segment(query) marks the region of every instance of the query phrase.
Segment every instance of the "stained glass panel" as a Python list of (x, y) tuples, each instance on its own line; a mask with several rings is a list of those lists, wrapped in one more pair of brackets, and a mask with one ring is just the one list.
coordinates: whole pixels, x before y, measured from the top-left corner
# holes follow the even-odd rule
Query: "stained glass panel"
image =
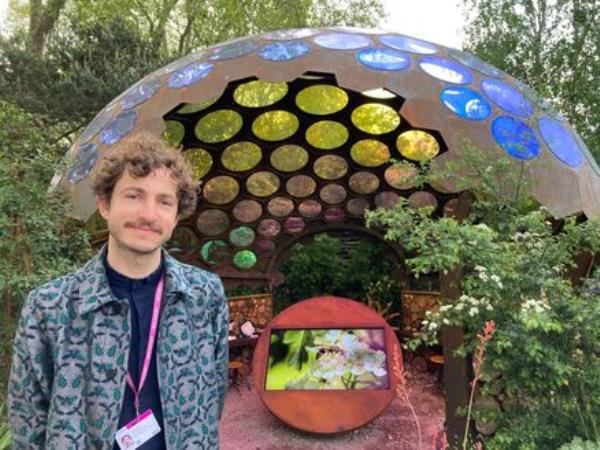
[(293, 135), (297, 130), (299, 126), (299, 120), (295, 115), (287, 111), (281, 110), (276, 110), (263, 113), (255, 119), (252, 125), (252, 132), (258, 137), (266, 141), (279, 141), (287, 138)]
[(208, 143), (217, 143), (225, 141), (236, 135), (242, 127), (243, 123), (242, 115), (232, 110), (223, 109), (209, 113), (200, 119), (196, 125), (195, 130), (196, 136), (201, 140)]
[(255, 237), (255, 233), (253, 229), (249, 227), (245, 226), (241, 226), (231, 231), (229, 235), (229, 239), (232, 244), (239, 247), (244, 247), (250, 245), (254, 242)]
[(114, 120), (104, 127), (100, 134), (100, 142), (105, 145), (112, 145), (116, 143), (132, 131), (135, 126), (137, 119), (137, 115), (135, 111), (127, 111), (119, 114)]
[(546, 144), (550, 150), (560, 161), (569, 166), (575, 168), (580, 166), (583, 161), (583, 153), (579, 145), (572, 134), (561, 124), (555, 120), (547, 117), (541, 117), (538, 122), (540, 132)]
[(354, 125), (360, 130), (370, 134), (374, 134), (378, 135), (388, 133), (396, 129), (399, 125), (401, 120), (399, 114), (390, 107), (386, 105), (377, 103), (367, 103), (355, 108), (351, 115), (351, 119)]
[(226, 212), (218, 209), (208, 209), (201, 212), (196, 219), (196, 227), (200, 233), (206, 236), (215, 236), (225, 232), (229, 226), (230, 222), (229, 218)]
[(283, 82), (270, 82), (263, 80), (255, 80), (242, 84), (236, 88), (233, 95), (236, 102), (243, 106), (252, 108), (263, 107), (272, 105), (282, 99), (287, 94), (288, 88), (287, 83)]
[(298, 145), (290, 144), (286, 144), (277, 148), (271, 153), (270, 158), (271, 164), (278, 170), (285, 172), (293, 172), (302, 168), (308, 163), (309, 157), (308, 153), (305, 149)]
[(379, 141), (371, 139), (365, 139), (357, 142), (351, 147), (351, 156), (354, 161), (359, 164), (366, 167), (377, 167), (389, 161), (390, 157), (390, 153), (387, 145)]
[(342, 157), (335, 155), (325, 155), (316, 160), (313, 167), (316, 174), (321, 178), (327, 180), (334, 180), (342, 177), (348, 172), (348, 163)]
[(239, 192), (239, 186), (237, 181), (233, 178), (229, 176), (217, 176), (207, 181), (203, 190), (204, 196), (206, 200), (214, 204), (221, 205), (226, 204), (235, 199)]
[(533, 107), (530, 101), (514, 87), (503, 81), (490, 79), (486, 79), (481, 82), (481, 89), (496, 105), (508, 112), (523, 117), (528, 117), (532, 115), (533, 111)]
[(317, 201), (312, 199), (308, 199), (301, 202), (298, 207), (298, 210), (301, 215), (308, 218), (313, 218), (319, 216), (322, 210), (322, 205)]
[(257, 256), (253, 251), (249, 250), (241, 250), (235, 253), (233, 261), (235, 266), (241, 269), (249, 269), (255, 266), (257, 262)]
[(230, 250), (226, 242), (222, 240), (209, 240), (204, 243), (201, 248), (200, 253), (203, 260), (209, 264), (213, 265), (225, 263), (229, 258), (230, 254)]
[(410, 130), (399, 135), (396, 141), (396, 145), (400, 153), (407, 158), (416, 161), (424, 161), (432, 159), (439, 153), (440, 149), (439, 145), (435, 138), (430, 134), (426, 132), (418, 130)]
[(388, 48), (369, 48), (359, 51), (356, 57), (360, 63), (371, 69), (385, 71), (400, 71), (408, 69), (411, 64), (411, 58), (407, 55), (397, 50)]
[(166, 120), (165, 123), (165, 130), (163, 133), (163, 138), (170, 146), (174, 147), (178, 147), (181, 143), (183, 139), (185, 133), (185, 129), (183, 124), (177, 121), (173, 120)]
[(259, 234), (265, 237), (271, 238), (276, 236), (280, 233), (281, 229), (281, 224), (277, 220), (273, 219), (264, 219), (259, 225), (257, 230)]
[(420, 59), (419, 65), (422, 70), (431, 76), (439, 80), (456, 84), (469, 84), (473, 79), (473, 75), (466, 67), (455, 61), (447, 58), (435, 56), (427, 56)]
[(376, 195), (375, 199), (375, 203), (376, 207), (388, 209), (393, 208), (395, 204), (400, 200), (400, 196), (394, 192), (386, 191), (380, 193)]
[(235, 205), (232, 212), (234, 217), (239, 221), (245, 223), (250, 223), (255, 221), (259, 219), (263, 212), (262, 207), (259, 202), (250, 199), (246, 199), (239, 202)]
[(296, 105), (302, 110), (308, 113), (318, 115), (325, 115), (334, 113), (343, 109), (348, 104), (348, 95), (344, 90), (332, 85), (317, 84), (305, 88), (296, 95)]
[(337, 148), (343, 145), (349, 139), (349, 133), (346, 127), (339, 122), (324, 120), (313, 124), (306, 130), (306, 138), (307, 142), (318, 149), (329, 150)]
[(300, 217), (289, 217), (284, 223), (284, 228), (287, 233), (291, 234), (295, 234), (299, 233), (304, 229), (305, 225), (304, 220)]
[(210, 170), (212, 166), (213, 162), (212, 156), (206, 150), (199, 148), (192, 148), (187, 150), (183, 153), (184, 157), (189, 161), (192, 167), (195, 177), (199, 180), (203, 178)]
[(284, 217), (288, 215), (293, 211), (294, 207), (294, 202), (290, 199), (286, 197), (281, 196), (271, 199), (268, 203), (267, 208), (270, 214), (276, 217)]
[(273, 173), (266, 171), (261, 171), (251, 175), (247, 180), (246, 183), (247, 190), (253, 195), (260, 197), (265, 197), (275, 193), (279, 189), (280, 183), (279, 177)]
[(323, 217), (326, 222), (338, 222), (342, 221), (346, 218), (346, 214), (342, 208), (329, 208), (324, 212)]
[(404, 190), (413, 188), (415, 178), (418, 174), (417, 169), (413, 165), (403, 164), (399, 164), (387, 168), (384, 174), (384, 177), (387, 183), (392, 187)]
[(418, 191), (410, 195), (407, 200), (410, 207), (414, 209), (419, 209), (427, 207), (431, 208), (434, 210), (438, 207), (438, 202), (436, 198), (432, 193), (425, 191)]
[(498, 145), (506, 151), (511, 156), (519, 160), (528, 160), (536, 158), (540, 152), (540, 145), (533, 130), (525, 123), (510, 116), (498, 116), (492, 123), (492, 134)]
[(351, 198), (347, 203), (347, 210), (351, 215), (356, 216), (363, 217), (364, 213), (369, 207), (369, 201), (364, 198)]
[(259, 146), (249, 141), (241, 141), (230, 145), (223, 151), (221, 160), (224, 167), (232, 171), (240, 172), (252, 169), (259, 163), (262, 157), (262, 152)]
[(287, 181), (286, 185), (286, 189), (288, 193), (295, 197), (305, 197), (310, 195), (314, 192), (316, 188), (316, 184), (315, 180), (310, 177), (306, 175), (297, 175), (292, 177)]
[(350, 176), (348, 183), (351, 190), (359, 194), (370, 194), (376, 191), (380, 184), (379, 178), (374, 174), (370, 172), (363, 171), (357, 172)]
[(338, 184), (328, 184), (323, 187), (320, 191), (319, 195), (321, 199), (326, 203), (331, 204), (337, 204), (341, 203), (346, 199), (347, 195), (346, 189), (342, 186)]

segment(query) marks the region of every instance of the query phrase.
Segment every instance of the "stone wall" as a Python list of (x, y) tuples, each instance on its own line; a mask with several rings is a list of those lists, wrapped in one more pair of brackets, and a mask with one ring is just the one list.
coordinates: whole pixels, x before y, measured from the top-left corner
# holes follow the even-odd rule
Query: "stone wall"
[(426, 310), (436, 311), (439, 307), (438, 303), (439, 297), (439, 292), (428, 292), (404, 291), (402, 294), (402, 306), (403, 310), (402, 333), (406, 335), (413, 335), (419, 328), (421, 321), (425, 318)]
[(233, 327), (231, 334), (238, 335), (240, 324), (249, 319), (257, 328), (264, 328), (273, 317), (272, 298), (272, 294), (255, 294), (249, 295), (232, 297), (228, 299), (230, 319), (233, 323)]

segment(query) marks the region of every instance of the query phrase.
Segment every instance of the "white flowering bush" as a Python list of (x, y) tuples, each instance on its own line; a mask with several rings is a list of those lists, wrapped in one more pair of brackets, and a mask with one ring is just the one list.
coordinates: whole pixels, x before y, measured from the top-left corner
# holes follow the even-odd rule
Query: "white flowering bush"
[(379, 329), (336, 329), (276, 330), (272, 332), (269, 363), (266, 380), (266, 390), (356, 390), (384, 388), (388, 386), (388, 363), (385, 345), (385, 334), (383, 328)]
[(387, 386), (387, 357), (383, 349), (383, 333), (379, 330), (341, 330), (337, 329), (328, 331), (323, 334), (316, 334), (313, 341), (313, 345), (306, 348), (307, 352), (311, 355), (309, 372), (299, 379), (291, 381), (286, 384), (286, 389), (305, 389), (309, 387), (320, 389), (369, 389)]
[(421, 332), (410, 345), (431, 344), (437, 342), (441, 327), (455, 325), (464, 327), (466, 340), (459, 353), (471, 354), (477, 343), (476, 334), (487, 321), (494, 321), (497, 329), (487, 347), (485, 363), (482, 369), (483, 395), (500, 392), (507, 405), (498, 421), (500, 427), (493, 437), (484, 439), (486, 448), (556, 448), (578, 435), (590, 440), (598, 440), (600, 431), (600, 354), (597, 344), (600, 340), (600, 290), (595, 287), (582, 288), (572, 285), (568, 275), (575, 266), (575, 258), (583, 249), (597, 255), (600, 250), (600, 224), (595, 221), (582, 221), (572, 217), (556, 222), (544, 208), (537, 208), (532, 200), (520, 201), (494, 197), (487, 191), (473, 203), (471, 214), (460, 223), (450, 217), (433, 217), (430, 210), (413, 210), (402, 200), (394, 209), (367, 212), (367, 224), (384, 229), (386, 239), (400, 243), (407, 254), (406, 263), (414, 274), (437, 272), (443, 274), (458, 270), (461, 274), (461, 296), (457, 299), (440, 299), (439, 310), (428, 314), (422, 324)]

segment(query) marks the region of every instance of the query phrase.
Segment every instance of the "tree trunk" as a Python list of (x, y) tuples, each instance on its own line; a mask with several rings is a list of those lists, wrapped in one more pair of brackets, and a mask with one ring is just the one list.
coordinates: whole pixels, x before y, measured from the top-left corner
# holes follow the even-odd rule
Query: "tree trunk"
[(67, 0), (49, 0), (45, 6), (42, 4), (42, 0), (30, 0), (30, 13), (29, 34), (31, 50), (36, 56), (41, 57), (43, 54), (48, 36), (53, 31), (61, 11)]

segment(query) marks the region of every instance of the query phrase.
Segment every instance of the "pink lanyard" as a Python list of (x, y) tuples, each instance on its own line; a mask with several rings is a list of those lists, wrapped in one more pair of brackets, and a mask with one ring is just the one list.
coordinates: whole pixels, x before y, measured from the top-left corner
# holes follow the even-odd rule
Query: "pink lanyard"
[(159, 318), (160, 309), (162, 298), (162, 294), (164, 282), (164, 277), (161, 277), (157, 286), (154, 297), (152, 315), (147, 346), (141, 374), (140, 377), (138, 387), (135, 387), (132, 376), (128, 371), (127, 376), (127, 382), (134, 395), (134, 404), (136, 412), (136, 416), (140, 415), (139, 409), (140, 403), (139, 396), (146, 380), (150, 364), (152, 353), (156, 338)]

